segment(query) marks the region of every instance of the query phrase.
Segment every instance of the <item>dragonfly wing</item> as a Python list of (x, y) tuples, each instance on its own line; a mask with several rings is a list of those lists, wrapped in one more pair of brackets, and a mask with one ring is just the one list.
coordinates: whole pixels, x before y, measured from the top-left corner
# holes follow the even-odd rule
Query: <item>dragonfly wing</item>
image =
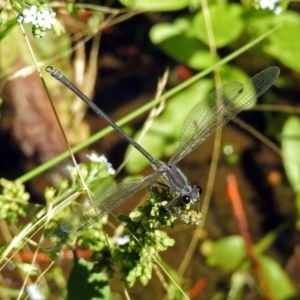
[(193, 150), (209, 136), (217, 131), (221, 127), (231, 120), (240, 112), (247, 107), (253, 102), (271, 86), (272, 86), (279, 76), (280, 71), (278, 67), (270, 67), (257, 74), (242, 84), (237, 82), (233, 82), (225, 85), (210, 94), (203, 100), (194, 107), (187, 117), (182, 127), (179, 137), (179, 146), (169, 162), (169, 164), (174, 165)]
[(129, 198), (142, 189), (150, 185), (160, 176), (160, 172), (154, 172), (154, 173), (141, 180), (126, 181), (119, 184), (118, 185), (94, 195), (91, 199), (88, 199), (83, 203), (78, 206), (70, 213), (59, 222), (55, 228), (51, 230), (42, 243), (42, 248), (47, 251), (57, 251), (66, 243), (74, 239), (83, 231), (90, 226), (103, 218), (107, 214), (120, 205)]

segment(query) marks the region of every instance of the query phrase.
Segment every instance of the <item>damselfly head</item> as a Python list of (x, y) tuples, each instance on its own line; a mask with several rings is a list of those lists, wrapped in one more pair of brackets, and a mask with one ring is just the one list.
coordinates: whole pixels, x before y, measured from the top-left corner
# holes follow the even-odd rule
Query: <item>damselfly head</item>
[(193, 186), (193, 187), (189, 193), (187, 194), (182, 195), (181, 198), (182, 203), (187, 205), (188, 204), (195, 204), (199, 203), (199, 199), (201, 194), (202, 194), (202, 188), (199, 186)]

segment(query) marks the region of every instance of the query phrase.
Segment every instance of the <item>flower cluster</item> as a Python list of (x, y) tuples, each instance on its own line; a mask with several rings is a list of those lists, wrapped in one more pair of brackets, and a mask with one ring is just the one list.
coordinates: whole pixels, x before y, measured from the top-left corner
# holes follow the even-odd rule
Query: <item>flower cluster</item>
[(167, 208), (164, 202), (168, 202), (173, 200), (175, 195), (165, 188), (153, 185), (150, 189), (151, 195), (143, 206), (142, 205), (128, 215), (121, 215), (117, 217), (124, 225), (123, 237), (117, 240), (116, 245), (111, 252), (114, 257), (114, 261), (118, 261), (118, 268), (120, 272), (122, 280), (129, 286), (133, 286), (136, 280), (139, 279), (143, 285), (147, 284), (151, 277), (153, 267), (152, 258), (157, 258), (159, 252), (163, 252), (174, 245), (175, 240), (169, 237), (166, 233), (159, 228), (167, 226), (172, 228), (176, 219), (178, 219), (187, 225), (198, 225), (202, 220), (202, 213), (193, 211), (191, 205), (180, 205), (180, 203), (175, 203)]
[(56, 18), (55, 20), (56, 13), (51, 10), (44, 8), (38, 9), (38, 7), (34, 5), (33, 5), (29, 8), (25, 8), (22, 13), (18, 15), (17, 19), (17, 23), (20, 24), (24, 23), (29, 24), (30, 22), (33, 26), (33, 33), (34, 37), (43, 37), (45, 33), (46, 30), (51, 29), (52, 25), (56, 24)]
[(261, 9), (268, 9), (272, 11), (276, 14), (280, 14), (282, 12), (282, 8), (279, 6), (278, 5), (278, 0), (258, 0), (258, 7)]

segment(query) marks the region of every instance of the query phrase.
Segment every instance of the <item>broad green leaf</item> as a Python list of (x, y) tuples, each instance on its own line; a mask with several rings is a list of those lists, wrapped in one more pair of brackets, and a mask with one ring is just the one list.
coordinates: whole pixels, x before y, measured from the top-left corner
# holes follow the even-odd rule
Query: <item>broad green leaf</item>
[(300, 150), (300, 118), (296, 116), (293, 116), (288, 118), (284, 124), (282, 132), (282, 138), (281, 142), (282, 148), (282, 154), (283, 162), (286, 174), (289, 181), (293, 189), (296, 193), (300, 193), (300, 154), (299, 156)]
[(300, 39), (296, 38), (296, 37), (300, 36), (300, 24), (287, 24), (278, 30), (273, 34), (269, 38), (270, 41), (269, 45), (265, 47), (265, 51), (270, 55), (278, 59), (281, 63), (295, 71), (300, 71)]
[(150, 31), (150, 37), (151, 41), (155, 44), (167, 54), (174, 59), (182, 63), (186, 64), (192, 68), (199, 70), (210, 66), (217, 62), (217, 58), (212, 56), (207, 47), (197, 39), (190, 34), (188, 30), (191, 28), (190, 20), (186, 18), (181, 18), (176, 20), (173, 24), (165, 23), (154, 25)]
[[(243, 10), (241, 6), (237, 4), (225, 5), (215, 4), (210, 6), (210, 14), (212, 26), (212, 30), (217, 48), (223, 47), (233, 42), (240, 36), (242, 32), (244, 27), (244, 23), (241, 17)], [(209, 45), (209, 41), (203, 12), (201, 10), (194, 18), (193, 25), (192, 23), (194, 33), (201, 41), (207, 45)]]
[[(298, 13), (291, 10), (285, 11), (278, 15), (276, 15), (272, 12), (268, 10), (257, 10), (253, 9), (243, 15), (248, 28), (251, 28), (251, 33), (257, 36), (264, 34), (267, 31), (279, 24), (284, 24), (284, 27), (288, 25), (289, 26), (293, 25), (294, 26), (300, 26), (300, 18)], [(269, 36), (272, 37), (275, 33), (275, 36), (277, 31)]]
[(133, 9), (141, 10), (146, 11), (173, 11), (182, 9), (188, 6), (189, 4), (189, 0), (150, 0), (152, 1), (146, 0), (120, 0), (121, 3), (126, 7)]
[(267, 54), (276, 58), (283, 64), (295, 70), (299, 71), (300, 65), (299, 53), (300, 43), (295, 37), (299, 33), (300, 17), (298, 13), (290, 10), (282, 12), (281, 14), (277, 15), (270, 11), (266, 10), (253, 10), (244, 15), (246, 24), (247, 22), (247, 27), (252, 29), (248, 32), (256, 37), (262, 35), (267, 31), (280, 24), (284, 25), (267, 38), (261, 46), (263, 46), (263, 51)]
[(68, 292), (68, 299), (71, 300), (93, 299), (94, 300), (110, 300), (110, 290), (107, 279), (106, 275), (103, 273), (92, 273), (92, 269), (94, 264), (85, 260), (74, 255), (74, 265), (72, 270), (70, 274), (67, 286)]
[(192, 54), (187, 62), (187, 65), (194, 69), (199, 70), (201, 70), (209, 67), (217, 63), (218, 59), (217, 57), (212, 56), (212, 55), (209, 51), (203, 50), (204, 51), (198, 50), (193, 53)]
[(237, 268), (245, 257), (246, 252), (245, 247), (244, 241), (242, 237), (237, 235), (226, 237), (227, 238), (222, 238), (216, 241), (213, 241), (211, 245), (211, 249), (207, 257), (208, 263), (214, 266), (217, 266), (227, 271), (231, 271)]
[(296, 293), (295, 289), (287, 275), (280, 265), (274, 260), (272, 258), (265, 256), (260, 256), (258, 259), (264, 279), (267, 285), (268, 290), (271, 294), (271, 298), (275, 300), (290, 299), (295, 299)]
[[(159, 159), (165, 156), (171, 156), (175, 151), (178, 145), (178, 137), (183, 123), (187, 115), (196, 104), (205, 97), (212, 88), (213, 85), (211, 80), (203, 79), (169, 99), (166, 105), (166, 107), (162, 114), (154, 120), (146, 135), (140, 140), (139, 138), (140, 132), (133, 138), (138, 141), (148, 152), (156, 158)], [(126, 169), (130, 174), (134, 174), (143, 170), (149, 163), (141, 154), (136, 151), (134, 151), (127, 162)], [(126, 158), (129, 153), (127, 149)]]

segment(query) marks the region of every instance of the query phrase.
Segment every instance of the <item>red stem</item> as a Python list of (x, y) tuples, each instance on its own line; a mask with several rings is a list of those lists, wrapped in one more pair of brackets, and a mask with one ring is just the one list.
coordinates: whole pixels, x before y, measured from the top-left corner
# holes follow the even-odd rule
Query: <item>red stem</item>
[(270, 294), (268, 287), (261, 271), (261, 267), (254, 253), (253, 244), (249, 230), (249, 228), (246, 216), (240, 195), (236, 178), (233, 174), (227, 176), (227, 190), (228, 196), (233, 208), (234, 213), (238, 226), (240, 233), (243, 238), (245, 242), (246, 248), (246, 252), (249, 259), (252, 263), (254, 268), (254, 271), (258, 279), (259, 283), (264, 295), (266, 300), (272, 300), (272, 296)]

